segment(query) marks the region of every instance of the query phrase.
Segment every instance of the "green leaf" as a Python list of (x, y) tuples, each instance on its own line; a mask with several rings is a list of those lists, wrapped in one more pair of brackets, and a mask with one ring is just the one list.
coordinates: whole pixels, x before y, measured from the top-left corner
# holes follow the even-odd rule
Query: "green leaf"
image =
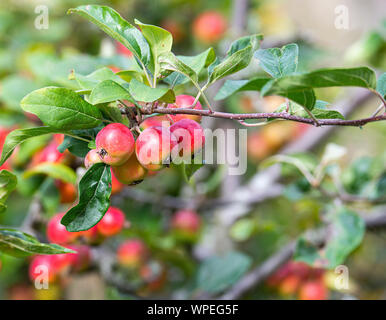
[[(183, 62), (172, 53), (170, 53), (172, 52), (159, 56), (159, 61), (161, 68), (162, 69), (176, 72), (186, 77), (192, 81), (193, 83), (197, 83), (198, 82), (198, 78), (197, 74), (193, 69)], [(179, 83), (183, 83), (181, 82), (185, 78), (181, 78), (181, 80), (179, 80)]]
[[(62, 144), (58, 148), (59, 152), (63, 152), (68, 149), (74, 155), (79, 157), (84, 158), (90, 150), (89, 146), (89, 142), (84, 141), (70, 136), (65, 136)], [(94, 140), (97, 134), (102, 128), (101, 126), (96, 128), (84, 130), (75, 130), (70, 133), (77, 136), (78, 136), (90, 141)]]
[(88, 170), (79, 183), (79, 203), (74, 207), (68, 211), (61, 221), (68, 231), (73, 232), (81, 231), (90, 229), (99, 222), (107, 211), (110, 205), (111, 185), (111, 172), (110, 167), (102, 163), (97, 163)]
[(12, 173), (6, 170), (0, 170), (0, 213), (1, 213), (6, 210), (7, 207), (6, 207), (5, 203), (10, 193), (16, 188), (17, 184), (17, 177)]
[(41, 119), (44, 124), (53, 128), (59, 128), (64, 130), (69, 129), (73, 129), (71, 130), (92, 128), (98, 126), (101, 122), (102, 116), (99, 109), (88, 103), (73, 91), (65, 88), (52, 87), (48, 87), (34, 91), (26, 96), (21, 102), (22, 110), (35, 114)]
[(55, 244), (49, 244), (41, 243), (34, 237), (30, 235), (17, 230), (11, 229), (5, 229), (1, 228), (0, 231), (0, 252), (10, 255), (18, 257), (22, 257), (31, 255), (36, 254), (42, 254), (46, 255), (68, 253), (77, 253), (74, 251), (66, 248)]
[(104, 103), (120, 100), (133, 100), (128, 90), (119, 84), (111, 80), (106, 80), (99, 83), (92, 91), (89, 97), (89, 102), (94, 105)]
[(252, 46), (252, 52), (253, 52), (259, 48), (260, 44), (260, 43), (263, 39), (263, 35), (259, 34), (255, 34), (253, 35), (245, 36), (234, 41), (231, 45), (227, 53), (227, 56), (230, 56), (238, 51), (243, 49), (250, 45)]
[(152, 88), (134, 79), (130, 82), (129, 91), (130, 93), (135, 100), (145, 102), (151, 102), (159, 100), (164, 102), (171, 103), (175, 102), (175, 95), (172, 89), (164, 88)]
[(74, 73), (70, 74), (70, 78), (75, 79), (79, 85), (81, 89), (86, 90), (93, 90), (97, 85), (103, 81), (107, 80), (111, 80), (116, 82), (120, 84), (124, 84), (125, 82), (121, 77), (116, 74), (110, 69), (108, 67), (104, 67), (95, 71), (88, 75), (84, 76), (80, 74)]
[(19, 129), (15, 130), (8, 134), (6, 138), (4, 143), (0, 162), (0, 166), (4, 164), (6, 160), (10, 157), (13, 151), (18, 145), (24, 141), (33, 137), (54, 133), (65, 133), (65, 131), (49, 127), (35, 127), (37, 128)]
[(216, 81), (231, 74), (235, 73), (243, 69), (248, 66), (251, 60), (252, 56), (252, 46), (248, 45), (247, 47), (234, 53), (223, 61), (214, 67), (209, 77), (208, 84), (211, 84)]
[(362, 241), (365, 230), (365, 224), (362, 218), (354, 212), (344, 207), (329, 216), (331, 223), (329, 227), (328, 236), (324, 247), (321, 251), (311, 243), (307, 242), (304, 238), (300, 238), (297, 243), (295, 250), (294, 257), (295, 260), (305, 262), (311, 265), (332, 269), (344, 262), (350, 253), (358, 247)]
[(249, 80), (226, 80), (224, 84), (217, 93), (213, 100), (222, 100), (227, 98), (237, 92), (244, 91), (260, 91), (267, 82), (271, 80), (271, 78), (264, 78), (259, 77)]
[(55, 184), (55, 180), (51, 178), (49, 178), (44, 180), (38, 191), (39, 199), (40, 200), (44, 210), (44, 212), (47, 212), (49, 216), (53, 216), (54, 214), (58, 212), (58, 209), (60, 205), (60, 194), (58, 189), (56, 185)]
[[(339, 112), (335, 110), (326, 109), (325, 106), (327, 103), (323, 101), (317, 100), (314, 107), (311, 112), (315, 118), (320, 119), (344, 119), (344, 116)], [(297, 104), (293, 103), (291, 103), (290, 114), (305, 118), (310, 118), (310, 115), (305, 111), (303, 107)], [(286, 104), (282, 104), (275, 112), (276, 112), (280, 113), (285, 111), (287, 107)]]
[(384, 73), (378, 78), (376, 90), (385, 98), (386, 98), (386, 73)]
[[(179, 67), (180, 71), (181, 72), (175, 71), (163, 80), (169, 84), (174, 85), (182, 84), (188, 82), (190, 78), (192, 81), (197, 82), (196, 77), (192, 71), (196, 73), (197, 77), (202, 70), (212, 64), (216, 57), (215, 53), (212, 47), (205, 51), (195, 56), (180, 56), (174, 57), (173, 55), (169, 58), (172, 61), (163, 61), (163, 63), (169, 63), (172, 65), (168, 67), (164, 65), (162, 66), (167, 70), (178, 70), (178, 64), (180, 63), (184, 64)], [(166, 56), (161, 59), (169, 59)], [(176, 58), (178, 60), (173, 62)]]
[(68, 13), (77, 13), (95, 24), (110, 36), (120, 42), (131, 51), (136, 58), (145, 66), (149, 64), (151, 60), (150, 46), (140, 31), (135, 27), (125, 20), (113, 9), (106, 6), (90, 5), (80, 6), (74, 9), (70, 9)]
[(277, 48), (261, 49), (255, 52), (255, 58), (259, 59), (260, 64), (264, 71), (265, 71), (273, 77), (278, 78), (295, 73), (297, 69), (298, 61), (298, 52), (299, 52), (297, 44), (288, 44), (281, 48)]
[(216, 256), (208, 258), (200, 265), (196, 279), (196, 287), (198, 290), (202, 290), (209, 293), (217, 293), (224, 290), (236, 282), (249, 268), (252, 262), (251, 258), (240, 252), (233, 251), (235, 252), (230, 252), (223, 256)]
[(23, 177), (26, 179), (32, 176), (37, 175), (42, 175), (40, 174), (46, 175), (55, 179), (61, 180), (68, 183), (76, 184), (77, 176), (73, 169), (63, 164), (47, 162), (43, 162), (24, 172)]
[(150, 50), (152, 54), (152, 63), (150, 69), (153, 72), (154, 78), (157, 78), (159, 74), (160, 68), (158, 60), (159, 56), (166, 53), (170, 52), (172, 47), (173, 39), (171, 33), (166, 30), (159, 27), (153, 25), (145, 24), (136, 19), (135, 23), (140, 26), (143, 35), (148, 42), (150, 46)]

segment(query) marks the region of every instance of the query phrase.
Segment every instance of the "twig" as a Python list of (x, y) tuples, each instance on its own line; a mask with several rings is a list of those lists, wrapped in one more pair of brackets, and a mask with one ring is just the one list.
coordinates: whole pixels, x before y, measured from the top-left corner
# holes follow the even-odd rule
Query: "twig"
[[(244, 294), (261, 283), (266, 279), (281, 266), (291, 259), (294, 251), (296, 242), (291, 242), (260, 265), (248, 273), (243, 277), (232, 287), (229, 290), (219, 297), (219, 299), (228, 300), (232, 300), (240, 298)], [(386, 226), (386, 213), (380, 214), (373, 214), (370, 216), (364, 217), (365, 223), (367, 228), (382, 227)], [(326, 231), (325, 229), (321, 229), (317, 230), (311, 230), (306, 234), (306, 238), (312, 239), (313, 243), (322, 245), (324, 243)]]

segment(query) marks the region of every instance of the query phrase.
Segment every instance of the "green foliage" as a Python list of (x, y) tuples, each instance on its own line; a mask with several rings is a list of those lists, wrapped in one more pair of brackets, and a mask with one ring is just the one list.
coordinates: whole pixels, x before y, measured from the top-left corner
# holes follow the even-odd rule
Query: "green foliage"
[(133, 98), (139, 101), (147, 102), (151, 102), (159, 100), (164, 102), (171, 103), (175, 102), (175, 96), (174, 92), (170, 89), (166, 88), (153, 88), (146, 85), (142, 83), (135, 79), (132, 79), (130, 83), (129, 90), (130, 93)]
[(36, 254), (54, 254), (71, 253), (75, 253), (74, 251), (63, 247), (56, 244), (49, 244), (41, 243), (34, 237), (18, 230), (0, 228), (0, 252), (17, 257), (21, 257)]
[(119, 100), (133, 100), (128, 90), (121, 85), (111, 80), (104, 80), (95, 86), (92, 91), (89, 97), (89, 102), (94, 105), (98, 104), (111, 102)]
[(110, 205), (111, 185), (111, 174), (110, 167), (102, 163), (99, 163), (92, 166), (86, 173), (80, 181), (79, 186), (79, 203), (74, 207), (68, 211), (61, 221), (68, 231), (73, 232), (88, 230), (99, 222), (107, 211)]
[(68, 183), (75, 184), (77, 179), (76, 173), (69, 167), (63, 164), (57, 163), (43, 162), (24, 172), (24, 178), (28, 178), (35, 175), (42, 175), (40, 174), (46, 175), (52, 178), (58, 179)]
[(7, 207), (6, 207), (5, 203), (10, 193), (16, 188), (17, 184), (17, 180), (16, 176), (12, 173), (6, 170), (1, 170), (0, 173), (0, 213), (5, 211)]
[(306, 262), (311, 265), (316, 265), (332, 269), (344, 262), (349, 254), (359, 246), (364, 236), (365, 226), (363, 219), (356, 213), (346, 208), (342, 207), (336, 212), (331, 213), (329, 216), (330, 224), (328, 228), (328, 236), (324, 248), (321, 250), (309, 243), (303, 237), (298, 240), (294, 255), (294, 260)]
[(211, 293), (217, 293), (224, 290), (233, 284), (248, 270), (251, 265), (251, 259), (243, 253), (232, 251), (223, 256), (215, 256), (207, 259), (201, 264), (197, 273), (195, 285), (196, 289)]

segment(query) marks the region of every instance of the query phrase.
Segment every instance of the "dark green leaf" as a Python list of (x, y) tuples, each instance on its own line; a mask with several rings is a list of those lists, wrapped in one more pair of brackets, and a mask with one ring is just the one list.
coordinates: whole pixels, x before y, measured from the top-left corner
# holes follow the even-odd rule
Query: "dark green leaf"
[(0, 163), (0, 166), (4, 164), (4, 163), (11, 155), (13, 151), (16, 147), (18, 145), (24, 141), (30, 138), (42, 135), (53, 133), (66, 133), (62, 130), (49, 127), (36, 127), (38, 128), (19, 129), (15, 130), (8, 134), (5, 140), (3, 147)]
[(92, 128), (98, 126), (101, 122), (102, 115), (99, 109), (88, 103), (73, 91), (65, 88), (48, 87), (34, 91), (25, 97), (21, 103), (23, 110), (34, 114), (41, 119), (44, 124), (53, 128), (59, 128), (63, 130), (71, 130)]
[(281, 48), (277, 48), (261, 49), (255, 52), (254, 56), (258, 59), (263, 70), (275, 78), (279, 78), (288, 75), (292, 74), (297, 71), (298, 59), (298, 48), (297, 44), (288, 44)]
[(92, 91), (89, 97), (89, 102), (94, 105), (104, 103), (120, 100), (131, 100), (132, 98), (128, 90), (119, 84), (111, 80), (106, 80), (99, 83)]
[(85, 6), (80, 6), (74, 9), (70, 9), (68, 13), (77, 13), (86, 18), (95, 24), (110, 36), (120, 42), (130, 50), (139, 61), (146, 67), (151, 61), (151, 55), (149, 45), (148, 43), (140, 31), (124, 19), (113, 9), (106, 6), (90, 5)]
[(99, 222), (107, 211), (110, 205), (111, 185), (111, 174), (110, 167), (102, 163), (99, 163), (94, 165), (88, 170), (79, 183), (79, 203), (74, 207), (68, 211), (61, 221), (68, 231), (73, 232), (88, 230)]
[(130, 93), (135, 100), (140, 101), (147, 102), (151, 102), (159, 100), (164, 102), (171, 103), (175, 102), (175, 95), (173, 91), (167, 88), (152, 88), (134, 79), (130, 82), (129, 91)]
[(58, 245), (56, 244), (50, 244), (40, 243), (36, 238), (32, 236), (17, 230), (11, 229), (0, 229), (0, 251), (6, 254), (18, 257), (22, 257), (35, 254), (42, 254), (46, 255), (53, 254), (72, 253), (76, 253), (74, 251)]
[(243, 49), (250, 45), (252, 46), (252, 52), (253, 52), (259, 48), (260, 44), (260, 43), (263, 39), (263, 35), (259, 34), (253, 34), (255, 35), (251, 35), (240, 38), (234, 41), (231, 45), (227, 53), (227, 56), (230, 56), (238, 51)]

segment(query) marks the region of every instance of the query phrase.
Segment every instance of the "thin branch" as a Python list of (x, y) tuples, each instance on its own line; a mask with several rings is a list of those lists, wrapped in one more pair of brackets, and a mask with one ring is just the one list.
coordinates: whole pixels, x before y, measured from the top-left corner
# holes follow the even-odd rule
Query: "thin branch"
[[(279, 268), (292, 258), (294, 251), (296, 242), (291, 242), (269, 258), (260, 265), (248, 273), (243, 277), (232, 287), (218, 299), (231, 300), (237, 299), (244, 295), (247, 292), (260, 284)], [(374, 214), (364, 217), (365, 223), (367, 228), (386, 227), (386, 213)], [(313, 243), (322, 245), (324, 243), (326, 235), (325, 229), (310, 230), (306, 235), (306, 238), (312, 239)]]

